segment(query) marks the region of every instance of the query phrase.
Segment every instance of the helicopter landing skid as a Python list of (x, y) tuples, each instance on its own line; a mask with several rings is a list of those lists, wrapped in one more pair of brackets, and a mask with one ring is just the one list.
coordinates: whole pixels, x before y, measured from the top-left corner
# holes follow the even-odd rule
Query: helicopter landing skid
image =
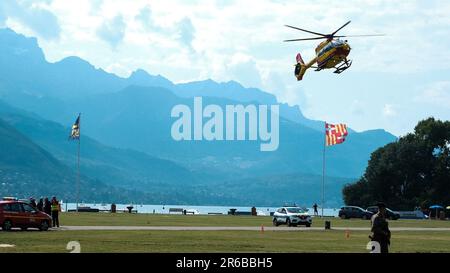
[(350, 61), (347, 61), (343, 63), (339, 66), (335, 67), (337, 69), (332, 73), (340, 74), (346, 70), (351, 67), (352, 63), (351, 59)]

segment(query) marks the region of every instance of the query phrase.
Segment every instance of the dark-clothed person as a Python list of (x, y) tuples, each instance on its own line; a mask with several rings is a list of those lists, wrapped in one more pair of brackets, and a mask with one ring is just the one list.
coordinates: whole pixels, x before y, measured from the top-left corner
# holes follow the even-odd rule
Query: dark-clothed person
[(318, 214), (318, 206), (316, 202), (313, 206), (314, 211), (314, 215), (317, 216)]
[(45, 198), (44, 203), (44, 212), (50, 216), (51, 216), (51, 203), (48, 198)]
[(51, 203), (51, 211), (52, 221), (53, 227), (59, 227), (59, 215), (60, 207), (59, 203), (56, 198), (57, 197), (53, 197)]
[(42, 198), (40, 198), (39, 202), (37, 204), (37, 208), (39, 211), (43, 211), (44, 207), (44, 203)]
[(381, 253), (388, 253), (390, 244), (391, 234), (386, 217), (386, 205), (383, 203), (378, 203), (378, 213), (372, 216), (371, 223), (372, 221), (372, 230), (371, 228), (372, 234), (368, 237), (370, 237), (372, 241), (377, 241), (380, 245), (380, 249)]
[(34, 208), (38, 207), (37, 206), (36, 202), (34, 198), (30, 198), (30, 205)]

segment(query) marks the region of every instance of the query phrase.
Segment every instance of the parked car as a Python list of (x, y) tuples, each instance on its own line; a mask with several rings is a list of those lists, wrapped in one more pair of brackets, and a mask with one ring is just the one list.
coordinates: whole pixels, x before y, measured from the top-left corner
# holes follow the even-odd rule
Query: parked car
[(286, 224), (287, 226), (291, 226), (304, 225), (309, 228), (312, 224), (312, 217), (308, 214), (307, 210), (303, 209), (299, 207), (284, 207), (277, 209), (277, 210), (273, 215), (273, 223), (276, 227), (282, 224)]
[[(392, 209), (386, 208), (386, 218), (390, 219), (391, 220), (396, 220), (400, 218), (401, 216), (399, 212), (394, 211), (390, 210)], [(374, 214), (378, 213), (378, 207), (376, 206), (370, 206), (372, 207), (368, 207), (367, 210), (368, 211), (372, 212)]]
[(367, 219), (365, 220), (371, 219), (374, 213), (371, 212), (363, 209), (363, 208), (355, 206), (343, 206), (339, 211), (338, 216), (343, 219), (358, 218)]
[(25, 202), (12, 200), (6, 201), (0, 201), (0, 225), (4, 231), (8, 231), (15, 227), (25, 230), (29, 228), (37, 228), (42, 231), (46, 231), (51, 226), (52, 222), (51, 217), (47, 214), (43, 212), (37, 210)]

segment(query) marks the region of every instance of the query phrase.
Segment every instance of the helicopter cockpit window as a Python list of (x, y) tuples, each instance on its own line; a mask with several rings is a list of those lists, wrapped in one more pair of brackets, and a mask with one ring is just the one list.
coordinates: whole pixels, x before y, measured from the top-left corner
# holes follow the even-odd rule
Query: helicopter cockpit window
[(320, 51), (318, 55), (320, 55), (319, 56), (332, 49), (340, 46), (344, 44), (344, 41), (340, 40), (334, 40), (329, 43), (323, 48)]
[(332, 42), (334, 47), (335, 46), (340, 46), (344, 44), (344, 41), (340, 40), (334, 40)]
[(325, 47), (320, 50), (319, 55), (321, 55), (330, 50), (331, 48), (332, 50), (333, 45), (331, 41), (330, 43), (325, 46)]

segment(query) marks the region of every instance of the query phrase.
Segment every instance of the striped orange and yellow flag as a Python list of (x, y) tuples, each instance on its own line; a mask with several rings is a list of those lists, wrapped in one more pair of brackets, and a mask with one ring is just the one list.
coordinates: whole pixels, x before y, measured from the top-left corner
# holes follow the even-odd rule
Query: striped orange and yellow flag
[(326, 123), (325, 125), (326, 129), (326, 146), (331, 146), (343, 143), (345, 139), (348, 134), (347, 127), (345, 124), (337, 124), (335, 125)]

